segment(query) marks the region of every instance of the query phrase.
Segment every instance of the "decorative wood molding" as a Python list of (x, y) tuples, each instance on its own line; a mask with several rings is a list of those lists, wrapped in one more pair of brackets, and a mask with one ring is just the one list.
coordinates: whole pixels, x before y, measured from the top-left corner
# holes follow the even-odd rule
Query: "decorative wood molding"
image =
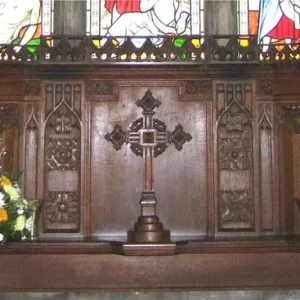
[(90, 80), (86, 82), (86, 92), (87, 100), (92, 101), (117, 101), (118, 99), (118, 88), (115, 82), (110, 80)]
[(82, 164), (83, 158), (82, 153), (84, 148), (82, 144), (82, 121), (83, 101), (82, 97), (83, 91), (83, 83), (59, 81), (57, 82), (46, 82), (45, 87), (44, 115), (44, 145), (43, 143), (44, 155), (43, 159), (44, 165), (44, 207), (42, 217), (43, 228), (40, 236), (47, 234), (51, 237), (51, 233), (60, 233), (66, 235), (70, 233), (79, 233), (81, 229), (82, 218), (81, 209), (83, 204), (82, 199), (82, 187), (81, 176), (83, 176), (82, 169)]
[(0, 104), (0, 134), (1, 134), (7, 129), (14, 126), (17, 126), (19, 121), (18, 118), (18, 106), (13, 104)]
[(277, 109), (278, 107), (279, 118), (279, 122), (281, 123), (285, 123), (292, 124), (294, 132), (300, 134), (300, 105), (299, 101), (298, 103), (294, 102), (296, 103), (290, 103), (278, 104)]
[(25, 81), (24, 86), (24, 96), (40, 96), (41, 94), (42, 89), (41, 87), (41, 83), (37, 81)]
[(215, 98), (217, 119), (216, 126), (217, 135), (216, 144), (217, 178), (218, 182), (217, 189), (217, 207), (218, 233), (230, 231), (231, 233), (244, 231), (254, 231), (255, 225), (253, 179), (254, 181), (253, 158), (253, 126), (252, 117), (253, 95), (253, 87), (251, 82), (226, 81), (224, 82), (216, 82), (216, 93)]
[(258, 96), (272, 96), (273, 92), (273, 83), (271, 79), (264, 79), (262, 80), (257, 80), (256, 83), (256, 92)]
[[(79, 242), (67, 243), (46, 242), (10, 244), (5, 247), (0, 248), (0, 262), (2, 269), (0, 276), (0, 291), (112, 291), (161, 290), (254, 289), (271, 289), (275, 288), (294, 289), (300, 287), (300, 260), (299, 255), (300, 247), (299, 240), (267, 240), (231, 241), (212, 241), (190, 242), (186, 247), (185, 254), (174, 256), (154, 256), (140, 257), (136, 256), (128, 257), (113, 255), (122, 253), (119, 244), (98, 242), (90, 243)], [(47, 281), (41, 274), (41, 270), (46, 270)]]
[(182, 101), (203, 101), (212, 100), (213, 91), (212, 82), (211, 80), (187, 80), (182, 83), (179, 87), (179, 99)]

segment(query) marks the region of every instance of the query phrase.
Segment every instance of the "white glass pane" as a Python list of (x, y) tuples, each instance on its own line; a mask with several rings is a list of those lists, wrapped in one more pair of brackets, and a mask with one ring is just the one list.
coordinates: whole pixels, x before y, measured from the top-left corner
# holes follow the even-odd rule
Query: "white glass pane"
[(200, 3), (202, 1), (197, 0), (195, 1), (193, 1), (191, 5), (191, 22), (192, 26), (191, 30), (191, 34), (195, 35), (199, 35), (201, 33), (200, 14), (200, 8), (201, 10)]
[[(189, 34), (200, 34), (200, 3), (204, 0), (189, 0), (171, 1), (167, 0), (149, 1), (137, 1), (127, 0), (106, 2), (102, 0), (100, 7), (101, 14), (100, 19), (100, 35), (119, 36), (147, 36)], [(96, 30), (96, 23), (93, 16), (94, 10), (93, 4), (91, 7), (92, 21), (91, 31)]]
[(201, 19), (201, 33), (200, 31), (201, 35), (203, 35), (205, 34), (204, 17), (204, 11), (202, 10), (200, 15)]
[[(41, 21), (42, 17), (41, 13), (41, 7), (42, 3), (39, 1), (28, 1), (25, 6), (21, 0), (16, 1), (8, 0), (2, 0), (0, 3), (0, 44), (9, 44), (13, 42), (17, 45), (25, 45), (33, 40), (38, 37), (36, 33), (41, 25)], [(23, 28), (29, 28), (24, 32)]]
[(50, 35), (51, 33), (51, 0), (43, 0), (42, 5), (42, 34), (45, 35)]
[(248, 22), (248, 0), (240, 0), (239, 5), (239, 33), (242, 34), (248, 34), (249, 27)]
[(91, 32), (91, 35), (99, 35), (100, 33), (100, 4), (99, 0), (92, 0), (91, 5), (91, 18), (90, 16), (91, 23), (90, 28)]
[(90, 29), (91, 31), (90, 26), (91, 23), (90, 20), (91, 22), (90, 17), (90, 11), (87, 11), (86, 16), (86, 21), (87, 19), (86, 26), (86, 31), (87, 35), (90, 35), (91, 34)]
[(258, 11), (259, 10), (259, 6), (260, 0), (248, 0), (249, 2), (249, 10), (254, 10)]

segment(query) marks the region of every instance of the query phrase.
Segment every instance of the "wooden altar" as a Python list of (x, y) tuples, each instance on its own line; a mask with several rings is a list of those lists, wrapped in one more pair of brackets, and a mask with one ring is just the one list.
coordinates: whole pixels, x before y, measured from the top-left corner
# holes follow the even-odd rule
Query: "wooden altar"
[[(297, 64), (285, 61), (266, 63), (240, 61), (241, 56), (236, 56), (237, 61), (231, 63), (227, 61), (180, 64), (104, 64), (78, 63), (74, 61), (25, 63), (20, 56), (19, 62), (3, 62), (0, 71), (0, 125), (4, 129), (3, 140), (9, 152), (2, 163), (7, 170), (23, 170), (22, 183), (25, 198), (42, 200), (43, 208), (39, 223), (39, 241), (12, 243), (0, 248), (0, 291), (59, 290), (178, 290), (264, 288), (297, 288), (300, 284), (300, 245), (299, 241), (300, 219), (297, 200), (300, 196), (299, 124), (300, 112), (300, 75)], [(162, 103), (156, 114), (168, 128), (175, 128), (179, 122), (193, 138), (179, 152), (171, 144), (166, 152), (153, 161), (154, 186), (157, 198), (157, 214), (164, 227), (171, 232), (171, 241), (177, 242), (175, 250), (171, 252), (159, 243), (134, 245), (128, 257), (122, 246), (140, 213), (139, 201), (143, 187), (143, 160), (132, 153), (128, 145), (124, 145), (117, 153), (104, 137), (117, 123), (126, 131), (142, 112), (135, 104), (148, 90)]]

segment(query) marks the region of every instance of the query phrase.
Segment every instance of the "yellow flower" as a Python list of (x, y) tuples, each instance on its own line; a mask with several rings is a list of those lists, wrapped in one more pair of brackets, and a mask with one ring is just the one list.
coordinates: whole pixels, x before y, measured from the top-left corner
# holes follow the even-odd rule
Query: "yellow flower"
[(9, 195), (11, 201), (15, 201), (19, 200), (20, 196), (16, 189), (11, 185), (7, 185), (3, 187), (4, 191)]
[(20, 215), (16, 220), (15, 229), (17, 231), (22, 231), (24, 229), (26, 221), (26, 219), (24, 215)]
[(11, 185), (12, 183), (9, 178), (3, 175), (0, 177), (1, 184), (0, 182), (0, 184), (3, 188), (4, 187), (8, 185)]
[(5, 208), (0, 208), (0, 222), (6, 222), (8, 220), (8, 216), (7, 212)]

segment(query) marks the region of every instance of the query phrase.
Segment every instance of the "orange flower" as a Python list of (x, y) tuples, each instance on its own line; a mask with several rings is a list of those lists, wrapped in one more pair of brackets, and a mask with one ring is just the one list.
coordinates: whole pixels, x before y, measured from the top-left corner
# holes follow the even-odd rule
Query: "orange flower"
[(12, 184), (9, 178), (3, 175), (2, 175), (0, 179), (1, 183), (0, 184), (2, 187), (9, 185), (10, 185)]
[(4, 222), (8, 220), (8, 216), (7, 212), (5, 208), (0, 208), (0, 222)]

